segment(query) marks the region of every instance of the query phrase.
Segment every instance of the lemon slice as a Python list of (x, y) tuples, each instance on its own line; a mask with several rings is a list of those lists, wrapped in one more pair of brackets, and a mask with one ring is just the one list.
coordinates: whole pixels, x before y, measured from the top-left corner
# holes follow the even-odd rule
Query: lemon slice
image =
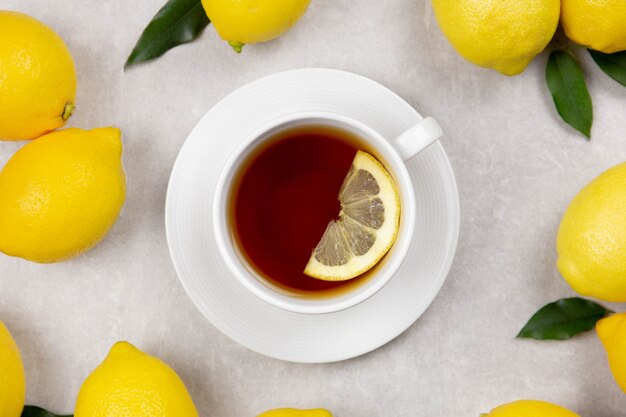
[(394, 180), (380, 162), (366, 152), (358, 151), (339, 191), (339, 200), (342, 205), (338, 220), (331, 220), (310, 258), (304, 272), (307, 276), (328, 281), (342, 281), (351, 279), (371, 269), (389, 250), (396, 238), (399, 226), (400, 208), (399, 194)]

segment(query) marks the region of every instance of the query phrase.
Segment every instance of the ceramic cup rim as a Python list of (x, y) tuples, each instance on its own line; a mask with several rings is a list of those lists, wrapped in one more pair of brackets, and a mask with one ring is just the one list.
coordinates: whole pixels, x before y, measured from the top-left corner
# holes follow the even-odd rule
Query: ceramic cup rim
[[(339, 114), (328, 112), (299, 112), (275, 119), (265, 124), (244, 139), (228, 159), (221, 172), (213, 201), (213, 233), (220, 255), (236, 279), (249, 291), (266, 302), (276, 307), (296, 313), (309, 314), (321, 314), (337, 312), (354, 306), (364, 301), (380, 290), (393, 276), (403, 261), (412, 240), (415, 224), (415, 199), (412, 182), (406, 164), (390, 141), (384, 138), (374, 130), (361, 122)], [(259, 145), (279, 132), (293, 127), (309, 125), (338, 127), (356, 134), (381, 155), (391, 171), (398, 184), (401, 202), (401, 215), (400, 226), (397, 237), (384, 262), (371, 279), (346, 293), (334, 297), (314, 298), (290, 293), (275, 286), (259, 275), (240, 255), (228, 223), (228, 201), (233, 180), (242, 163)]]

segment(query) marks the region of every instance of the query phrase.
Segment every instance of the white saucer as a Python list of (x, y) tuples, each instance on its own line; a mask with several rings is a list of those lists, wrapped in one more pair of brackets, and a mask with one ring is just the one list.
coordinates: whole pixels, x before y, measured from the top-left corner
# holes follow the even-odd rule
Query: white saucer
[(294, 362), (319, 363), (337, 361), (355, 357), (378, 348), (401, 334), (424, 312), (441, 288), (454, 257), (459, 229), (459, 203), (454, 174), (441, 144), (437, 143), (408, 162), (407, 166), (414, 184), (416, 199), (416, 223), (415, 236), (405, 260), (395, 276), (378, 293), (356, 306), (339, 312), (320, 315), (308, 315), (289, 312), (272, 306), (248, 292), (231, 273), (220, 257), (211, 231), (212, 203), (217, 180), (225, 162), (241, 141), (262, 125), (293, 112), (321, 111), (338, 113), (362, 122), (386, 137), (393, 138), (421, 120), (421, 116), (401, 98), (376, 82), (354, 74), (330, 69), (303, 69), (278, 73), (247, 84), (223, 99), (204, 116), (189, 135), (174, 164), (167, 194), (165, 217), (168, 243), (174, 266), (187, 293), (206, 318), (229, 337), (252, 350), (271, 357)]

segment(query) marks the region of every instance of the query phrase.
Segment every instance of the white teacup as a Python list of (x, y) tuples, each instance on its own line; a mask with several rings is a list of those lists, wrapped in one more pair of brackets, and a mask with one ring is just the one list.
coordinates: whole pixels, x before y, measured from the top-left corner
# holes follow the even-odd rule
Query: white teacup
[[(272, 121), (245, 139), (227, 162), (218, 181), (213, 210), (213, 228), (217, 246), (224, 260), (234, 275), (244, 287), (263, 300), (277, 307), (297, 313), (316, 314), (336, 312), (356, 305), (370, 297), (384, 286), (395, 273), (405, 257), (413, 235), (415, 220), (415, 198), (412, 184), (405, 162), (429, 146), (442, 136), (442, 131), (437, 122), (431, 117), (426, 118), (396, 138), (389, 140), (384, 138), (372, 129), (358, 121), (334, 113), (312, 112), (294, 114)], [(327, 297), (308, 297), (279, 288), (258, 274), (241, 253), (235, 240), (229, 220), (228, 203), (231, 185), (241, 165), (251, 153), (266, 140), (283, 131), (304, 126), (328, 126), (345, 130), (359, 137), (369, 148), (373, 149), (397, 182), (401, 203), (401, 216), (399, 230), (395, 242), (386, 257), (385, 261), (374, 271), (375, 275), (362, 284), (346, 292)]]

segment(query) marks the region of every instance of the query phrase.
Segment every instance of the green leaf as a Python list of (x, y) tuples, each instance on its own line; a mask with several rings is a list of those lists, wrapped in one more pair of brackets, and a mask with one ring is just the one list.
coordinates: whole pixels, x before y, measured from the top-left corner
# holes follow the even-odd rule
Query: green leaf
[(585, 82), (584, 75), (579, 65), (577, 60), (570, 51), (556, 50), (551, 53), (547, 63), (546, 76), (548, 87), (551, 93), (558, 112), (565, 122), (589, 138), (593, 117), (592, 102)]
[(552, 303), (548, 304), (535, 313), (517, 336), (519, 338), (532, 338), (540, 340), (563, 340), (568, 339), (582, 332), (590, 330), (595, 326), (596, 322), (603, 318), (608, 314), (613, 312), (594, 302), (580, 298), (565, 298)]
[(58, 416), (50, 412), (39, 407), (26, 405), (22, 412), (21, 417), (74, 417), (70, 415)]
[(205, 12), (200, 0), (168, 0), (155, 16), (144, 30), (127, 60), (124, 67), (127, 68), (132, 65), (154, 59), (162, 55), (170, 49), (184, 43), (194, 40), (210, 22)]
[(589, 49), (588, 51), (598, 66), (609, 76), (622, 85), (626, 86), (626, 51), (617, 52), (612, 54), (607, 54)]

